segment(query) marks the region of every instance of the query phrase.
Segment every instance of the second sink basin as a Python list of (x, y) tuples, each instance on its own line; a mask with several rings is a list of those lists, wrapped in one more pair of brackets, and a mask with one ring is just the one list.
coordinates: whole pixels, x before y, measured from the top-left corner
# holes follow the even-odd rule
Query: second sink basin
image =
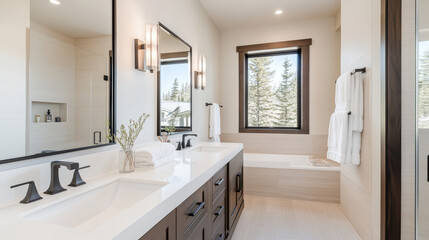
[(216, 152), (214, 153), (220, 152), (226, 149), (224, 148), (226, 147), (211, 147), (205, 146), (201, 146), (196, 148), (191, 150), (191, 151), (200, 152)]
[(97, 227), (110, 218), (120, 213), (124, 210), (132, 206), (164, 186), (168, 183), (149, 183), (124, 180), (117, 180), (113, 182), (77, 196), (29, 214), (23, 217), (29, 219), (46, 222), (66, 227), (89, 231)]

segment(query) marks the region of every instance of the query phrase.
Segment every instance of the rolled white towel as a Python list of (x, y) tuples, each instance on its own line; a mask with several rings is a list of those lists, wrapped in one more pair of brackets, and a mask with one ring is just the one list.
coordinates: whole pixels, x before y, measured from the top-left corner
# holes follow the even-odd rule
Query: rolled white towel
[(138, 149), (134, 152), (135, 156), (135, 159), (136, 163), (139, 162), (154, 162), (174, 152), (175, 148), (172, 144), (168, 143), (157, 143), (159, 144), (155, 144), (151, 145)]

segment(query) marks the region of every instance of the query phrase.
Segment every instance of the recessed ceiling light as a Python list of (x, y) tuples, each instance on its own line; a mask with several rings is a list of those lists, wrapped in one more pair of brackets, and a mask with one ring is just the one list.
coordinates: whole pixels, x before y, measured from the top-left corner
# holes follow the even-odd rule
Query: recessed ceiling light
[(56, 0), (49, 0), (49, 2), (55, 5), (59, 5), (62, 3), (60, 1)]
[(283, 14), (283, 10), (276, 10), (275, 13), (276, 15), (280, 15)]

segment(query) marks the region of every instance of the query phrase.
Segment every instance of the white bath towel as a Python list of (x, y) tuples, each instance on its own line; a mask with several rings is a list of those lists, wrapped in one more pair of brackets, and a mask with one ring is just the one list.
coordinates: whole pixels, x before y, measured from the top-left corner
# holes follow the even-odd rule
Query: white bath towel
[(175, 147), (172, 144), (168, 143), (156, 143), (158, 144), (154, 144), (138, 149), (134, 152), (136, 165), (148, 164), (151, 166), (153, 166), (162, 159), (169, 155), (175, 151)]
[(218, 104), (214, 103), (210, 106), (210, 117), (209, 130), (209, 134), (210, 140), (211, 138), (213, 142), (220, 142), (221, 129), (220, 112), (220, 108)]
[(342, 164), (346, 164), (346, 158), (348, 143), (349, 119), (348, 111), (338, 111), (334, 112), (331, 116), (329, 128), (328, 145), (328, 149), (327, 158)]
[(348, 113), (351, 107), (351, 101), (352, 81), (350, 71), (341, 75), (336, 82), (335, 105), (336, 103), (335, 112), (331, 116), (329, 128), (328, 139), (328, 149), (327, 158), (332, 160), (343, 164), (347, 163), (346, 160), (348, 144), (349, 122), (349, 117)]
[(329, 129), (327, 158), (338, 162), (342, 164), (349, 164), (360, 165), (361, 134), (363, 129), (363, 81), (361, 72), (353, 75), (350, 73), (343, 73), (337, 81), (335, 102), (336, 104), (335, 112), (331, 117)]

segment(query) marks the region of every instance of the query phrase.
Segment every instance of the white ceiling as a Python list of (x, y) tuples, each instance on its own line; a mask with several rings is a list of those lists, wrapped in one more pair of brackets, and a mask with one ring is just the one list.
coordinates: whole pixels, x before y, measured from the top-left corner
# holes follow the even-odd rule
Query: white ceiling
[[(297, 21), (318, 18), (333, 16), (340, 10), (340, 0), (200, 0), (201, 3), (220, 30), (225, 30), (248, 27), (255, 26), (261, 26), (269, 24), (276, 24), (291, 21)], [(277, 10), (280, 9), (284, 11), (283, 15), (278, 16), (273, 13)]]
[(36, 22), (44, 26), (60, 32), (74, 38), (83, 38), (101, 36), (111, 35), (112, 29), (112, 0), (58, 0), (62, 3), (59, 5), (50, 4), (49, 0), (31, 0), (30, 11), (31, 20)]

